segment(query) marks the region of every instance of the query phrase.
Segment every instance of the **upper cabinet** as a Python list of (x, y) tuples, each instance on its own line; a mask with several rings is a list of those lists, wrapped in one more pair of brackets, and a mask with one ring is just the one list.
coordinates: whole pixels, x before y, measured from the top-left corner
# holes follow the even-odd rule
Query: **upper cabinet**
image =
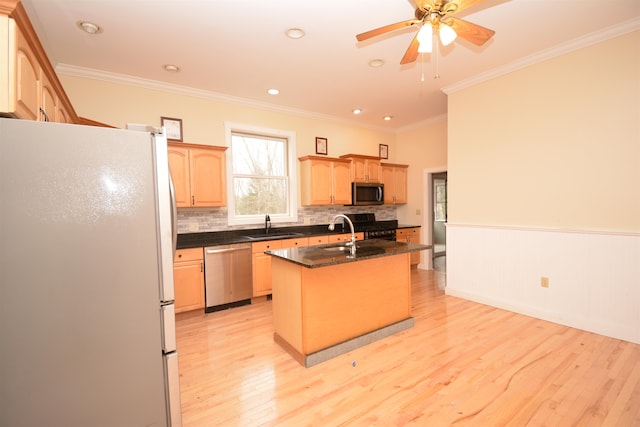
[(300, 178), (302, 205), (308, 206), (313, 205), (343, 205), (351, 203), (351, 186), (350, 174), (351, 162), (348, 160), (315, 156), (306, 156), (300, 158)]
[(403, 204), (407, 203), (407, 177), (408, 165), (391, 164), (387, 163), (381, 163), (381, 172), (382, 182), (384, 185), (384, 204)]
[(346, 154), (339, 157), (343, 159), (347, 159), (351, 161), (351, 182), (372, 182), (374, 183), (381, 182), (380, 171), (380, 157), (367, 156), (354, 154)]
[(168, 155), (169, 165), (174, 184), (177, 207), (218, 207), (226, 205), (226, 182), (225, 153), (226, 147), (220, 147), (169, 142), (168, 147)]
[(0, 0), (0, 86), (4, 88), (0, 93), (0, 115), (31, 120), (71, 123), (75, 122), (77, 117), (34, 31), (21, 3), (8, 0)]

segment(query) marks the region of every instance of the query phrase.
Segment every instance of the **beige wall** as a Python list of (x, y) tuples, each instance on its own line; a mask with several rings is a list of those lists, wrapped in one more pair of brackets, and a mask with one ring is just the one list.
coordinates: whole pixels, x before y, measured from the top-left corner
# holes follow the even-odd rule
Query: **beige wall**
[(449, 95), (448, 158), (449, 178), (449, 222), (459, 224), (527, 226), (558, 229), (640, 231), (640, 49), (640, 32), (636, 31), (526, 68)]
[(423, 218), (425, 218), (424, 205), (425, 188), (423, 184), (425, 170), (441, 169), (446, 170), (447, 166), (447, 117), (443, 116), (422, 123), (408, 130), (404, 130), (398, 133), (396, 141), (396, 163), (409, 164), (408, 177), (408, 204), (398, 207), (398, 219), (401, 223), (425, 226)]
[(128, 123), (139, 123), (160, 126), (160, 116), (174, 117), (183, 119), (183, 138), (185, 142), (212, 145), (225, 145), (224, 134), (224, 122), (228, 121), (261, 127), (295, 131), (297, 135), (297, 156), (315, 154), (315, 136), (328, 138), (328, 156), (335, 157), (344, 154), (353, 153), (378, 156), (378, 144), (388, 144), (391, 158), (394, 154), (395, 134), (388, 132), (368, 129), (332, 121), (273, 111), (219, 100), (205, 94), (200, 96), (146, 88), (135, 86), (60, 74), (60, 79), (78, 115), (122, 128)]

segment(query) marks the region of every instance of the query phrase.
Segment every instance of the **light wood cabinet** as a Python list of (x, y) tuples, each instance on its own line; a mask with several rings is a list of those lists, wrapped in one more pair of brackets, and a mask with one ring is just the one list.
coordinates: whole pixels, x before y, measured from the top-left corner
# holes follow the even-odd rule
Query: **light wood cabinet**
[(226, 147), (220, 147), (178, 143), (168, 143), (168, 150), (169, 166), (174, 184), (177, 207), (217, 207), (226, 205), (226, 184), (225, 153)]
[(266, 250), (283, 248), (282, 247), (284, 240), (275, 240), (271, 241), (265, 241), (252, 243), (252, 262), (253, 284), (253, 296), (256, 297), (267, 295), (271, 293), (272, 286), (271, 269), (271, 256), (264, 253)]
[(380, 157), (367, 156), (354, 154), (348, 154), (339, 157), (342, 158), (351, 160), (351, 182), (370, 182), (374, 183), (381, 182), (380, 169)]
[[(413, 227), (411, 228), (402, 228), (396, 230), (396, 241), (410, 243), (419, 244), (421, 239), (420, 238), (420, 227)], [(419, 264), (420, 260), (420, 252), (411, 252), (411, 265)]]
[(177, 250), (174, 259), (174, 277), (175, 309), (176, 313), (204, 308), (205, 304), (205, 299), (203, 253), (203, 247)]
[(403, 204), (407, 203), (407, 179), (408, 165), (381, 163), (381, 174), (382, 182), (384, 185), (384, 204)]
[(7, 90), (0, 91), (0, 115), (30, 120), (73, 123), (77, 117), (40, 43), (21, 3), (17, 2), (0, 3), (0, 86)]
[(327, 158), (316, 156), (307, 156), (299, 158), (300, 164), (300, 180), (302, 201), (302, 205), (308, 206), (313, 205), (345, 205), (351, 203), (351, 192), (350, 175), (351, 161), (333, 158)]

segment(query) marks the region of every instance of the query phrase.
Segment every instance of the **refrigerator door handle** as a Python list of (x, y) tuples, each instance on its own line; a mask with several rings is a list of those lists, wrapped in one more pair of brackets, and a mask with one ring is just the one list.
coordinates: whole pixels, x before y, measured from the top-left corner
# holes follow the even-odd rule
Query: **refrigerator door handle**
[(169, 174), (169, 185), (171, 205), (172, 210), (171, 212), (172, 234), (172, 241), (173, 253), (175, 257), (175, 255), (177, 248), (177, 205), (175, 193), (175, 188), (173, 180), (170, 171)]

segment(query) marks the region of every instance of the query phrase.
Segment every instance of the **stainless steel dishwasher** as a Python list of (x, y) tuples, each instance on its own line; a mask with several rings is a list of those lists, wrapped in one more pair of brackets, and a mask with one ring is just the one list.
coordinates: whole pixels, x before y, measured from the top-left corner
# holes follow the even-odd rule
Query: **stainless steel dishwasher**
[(233, 244), (205, 247), (205, 293), (206, 305), (205, 312), (211, 312), (251, 303), (252, 291), (252, 256), (250, 243)]

